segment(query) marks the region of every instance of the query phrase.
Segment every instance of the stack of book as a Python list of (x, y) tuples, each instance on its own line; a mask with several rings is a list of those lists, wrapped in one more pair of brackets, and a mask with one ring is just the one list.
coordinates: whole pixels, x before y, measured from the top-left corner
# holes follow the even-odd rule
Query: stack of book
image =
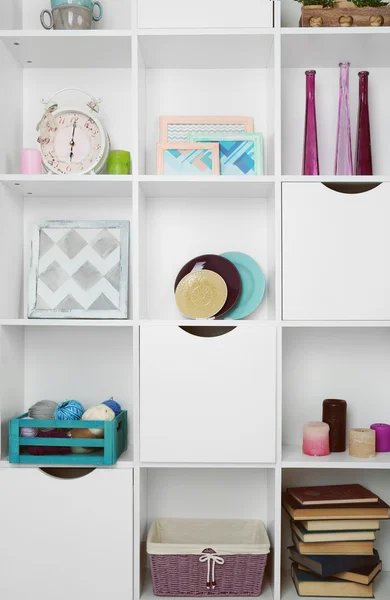
[(288, 548), (292, 562), (292, 576), (297, 592), (300, 596), (373, 598), (373, 581), (383, 567), (378, 553), (374, 548), (374, 543), (381, 519), (389, 519), (389, 506), (376, 495), (361, 485), (346, 485), (291, 488), (283, 495), (283, 506), (291, 518), (291, 532), (294, 545)]

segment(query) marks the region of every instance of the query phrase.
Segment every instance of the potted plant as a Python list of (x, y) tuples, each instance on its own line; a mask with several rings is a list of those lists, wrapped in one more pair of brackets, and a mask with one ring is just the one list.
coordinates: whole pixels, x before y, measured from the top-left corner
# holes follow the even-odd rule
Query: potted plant
[(387, 3), (380, 0), (295, 0), (302, 4), (301, 19), (299, 24), (303, 27), (335, 27), (390, 26), (390, 8)]

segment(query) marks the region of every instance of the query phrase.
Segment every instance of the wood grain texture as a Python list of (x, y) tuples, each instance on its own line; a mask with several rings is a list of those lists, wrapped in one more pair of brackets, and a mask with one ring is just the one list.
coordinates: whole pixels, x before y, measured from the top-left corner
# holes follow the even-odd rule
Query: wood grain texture
[(351, 7), (339, 8), (324, 8), (315, 5), (302, 7), (300, 25), (303, 27), (371, 27), (390, 26), (390, 6), (378, 7), (380, 8), (368, 7), (360, 8), (351, 4)]

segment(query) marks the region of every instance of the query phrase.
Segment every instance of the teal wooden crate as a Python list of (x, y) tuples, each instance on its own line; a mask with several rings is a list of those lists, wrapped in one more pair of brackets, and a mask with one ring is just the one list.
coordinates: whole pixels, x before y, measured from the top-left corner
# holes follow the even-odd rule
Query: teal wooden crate
[[(121, 411), (112, 421), (86, 420), (49, 420), (27, 419), (28, 412), (9, 421), (9, 463), (36, 464), (61, 465), (90, 465), (94, 466), (115, 464), (119, 457), (127, 447), (127, 411)], [(69, 430), (76, 428), (84, 429), (99, 428), (104, 429), (104, 437), (95, 439), (47, 438), (28, 438), (19, 436), (21, 427), (38, 428), (52, 428)], [(98, 448), (94, 453), (81, 455), (77, 454), (44, 456), (30, 455), (27, 451), (27, 446), (84, 447)]]

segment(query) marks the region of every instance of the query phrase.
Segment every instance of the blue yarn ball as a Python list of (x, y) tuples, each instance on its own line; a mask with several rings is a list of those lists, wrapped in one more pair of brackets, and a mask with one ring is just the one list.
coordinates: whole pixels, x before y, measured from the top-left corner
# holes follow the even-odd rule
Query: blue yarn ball
[(80, 420), (84, 412), (84, 408), (81, 403), (75, 400), (68, 400), (59, 404), (55, 411), (55, 420)]
[(120, 404), (117, 402), (112, 398), (111, 398), (108, 400), (103, 402), (102, 404), (104, 404), (108, 406), (108, 407), (112, 409), (116, 416), (122, 411)]

